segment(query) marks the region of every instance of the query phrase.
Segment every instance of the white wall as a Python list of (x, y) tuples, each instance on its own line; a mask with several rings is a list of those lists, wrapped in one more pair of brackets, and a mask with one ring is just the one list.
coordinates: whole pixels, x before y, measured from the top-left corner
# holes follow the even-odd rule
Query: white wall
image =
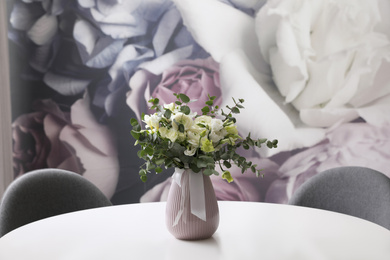
[(6, 1), (0, 1), (0, 94), (0, 164), (0, 199), (2, 196), (5, 189), (12, 180), (13, 179), (12, 158), (12, 146), (11, 123), (10, 81), (9, 78), (8, 46), (7, 37), (7, 22)]

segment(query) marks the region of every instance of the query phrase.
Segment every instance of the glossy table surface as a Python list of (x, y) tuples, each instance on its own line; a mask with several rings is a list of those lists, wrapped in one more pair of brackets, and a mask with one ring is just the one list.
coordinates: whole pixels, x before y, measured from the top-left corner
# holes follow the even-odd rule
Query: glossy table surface
[(115, 206), (76, 212), (49, 218), (26, 225), (7, 234), (0, 239), (0, 260), (35, 259), (144, 259), (203, 259), (296, 259), (303, 260), (340, 259), (347, 260), (390, 259), (390, 231), (376, 224), (350, 216), (332, 212), (295, 206), (250, 202), (219, 202), (220, 214), (220, 226), (211, 239), (196, 241), (183, 241), (175, 239), (167, 230), (165, 224), (165, 202)]

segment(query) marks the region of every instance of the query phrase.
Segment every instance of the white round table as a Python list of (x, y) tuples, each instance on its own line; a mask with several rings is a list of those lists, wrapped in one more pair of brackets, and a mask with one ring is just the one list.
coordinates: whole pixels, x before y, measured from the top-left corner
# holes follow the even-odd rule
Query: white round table
[(79, 259), (173, 259), (187, 260), (228, 259), (277, 259), (312, 260), (333, 259), (352, 260), (390, 259), (390, 231), (376, 224), (354, 217), (327, 211), (294, 206), (251, 202), (219, 202), (220, 212), (220, 226), (211, 239), (196, 241), (183, 241), (175, 239), (167, 230), (165, 224), (165, 203), (155, 203), (133, 204), (80, 211), (49, 218), (26, 225), (7, 234), (0, 239), (0, 260), (37, 259), (41, 260), (68, 259), (74, 260)]

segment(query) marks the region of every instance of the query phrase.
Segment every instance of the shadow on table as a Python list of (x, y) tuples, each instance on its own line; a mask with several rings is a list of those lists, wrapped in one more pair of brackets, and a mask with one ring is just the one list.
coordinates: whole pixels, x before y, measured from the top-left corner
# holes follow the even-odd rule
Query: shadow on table
[(171, 240), (167, 248), (167, 259), (179, 259), (179, 257), (183, 259), (189, 260), (194, 259), (199, 260), (199, 256), (212, 255), (221, 255), (220, 245), (218, 241), (218, 237), (213, 237), (203, 240), (198, 240), (190, 241), (174, 239)]

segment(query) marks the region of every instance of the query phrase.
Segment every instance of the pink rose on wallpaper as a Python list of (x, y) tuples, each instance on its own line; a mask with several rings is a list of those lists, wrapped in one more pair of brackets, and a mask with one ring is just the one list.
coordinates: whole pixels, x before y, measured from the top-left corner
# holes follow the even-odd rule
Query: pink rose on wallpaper
[(114, 193), (118, 179), (119, 167), (115, 142), (109, 129), (105, 126), (98, 124), (89, 109), (89, 102), (88, 97), (77, 101), (72, 105), (70, 113), (63, 112), (56, 103), (51, 100), (44, 100), (38, 101), (34, 104), (34, 108), (37, 112), (21, 115), (12, 123), (13, 135), (13, 151), (14, 171), (15, 177), (32, 170), (43, 168), (58, 168), (72, 171), (81, 174), (97, 186), (109, 199)]
[[(234, 181), (230, 183), (218, 176), (211, 176), (212, 183), (218, 200), (237, 201), (264, 201), (267, 190), (273, 181), (277, 179), (279, 175), (278, 171), (279, 165), (268, 159), (262, 159), (254, 157), (249, 157), (248, 159), (264, 168), (264, 178), (256, 177), (253, 173), (249, 171), (243, 174), (239, 168), (233, 165), (230, 171)], [(170, 187), (172, 182), (172, 178), (168, 178), (167, 180), (155, 186), (141, 197), (141, 202), (147, 202), (166, 201)], [(219, 171), (218, 167), (215, 169)]]
[(167, 69), (160, 75), (155, 75), (145, 70), (138, 70), (131, 79), (129, 83), (131, 90), (128, 92), (127, 101), (128, 106), (134, 111), (139, 119), (142, 112), (146, 112), (148, 104), (147, 102), (152, 96), (160, 99), (160, 104), (172, 103), (176, 100), (172, 93), (184, 93), (192, 99), (197, 101), (189, 104), (192, 110), (201, 114), (201, 108), (204, 107), (204, 103), (208, 100), (208, 94), (212, 96), (218, 96), (213, 105), (218, 105), (222, 103), (221, 96), (221, 91), (219, 77), (219, 66), (212, 58), (207, 59), (185, 60), (179, 62)]
[(264, 169), (263, 171), (264, 177), (256, 177), (256, 175), (250, 171), (248, 171), (243, 174), (241, 173), (241, 169), (234, 165), (229, 170), (234, 180), (233, 182), (229, 183), (217, 176), (211, 176), (216, 195), (218, 200), (239, 201), (253, 201), (257, 202), (264, 201), (266, 193), (272, 182), (278, 178), (278, 172), (279, 166), (274, 162), (268, 159), (264, 159), (253, 157), (248, 157), (247, 159), (255, 164), (258, 164), (260, 168)]
[(377, 127), (364, 123), (348, 123), (340, 126), (327, 134), (327, 139), (321, 143), (315, 146), (305, 150), (291, 157), (281, 165), (279, 170), (280, 174), (280, 178), (272, 183), (267, 193), (266, 202), (287, 203), (296, 189), (308, 179), (316, 174), (331, 168), (343, 166), (359, 166), (371, 168), (381, 172), (390, 177), (390, 171), (389, 167), (390, 157), (390, 126)]

